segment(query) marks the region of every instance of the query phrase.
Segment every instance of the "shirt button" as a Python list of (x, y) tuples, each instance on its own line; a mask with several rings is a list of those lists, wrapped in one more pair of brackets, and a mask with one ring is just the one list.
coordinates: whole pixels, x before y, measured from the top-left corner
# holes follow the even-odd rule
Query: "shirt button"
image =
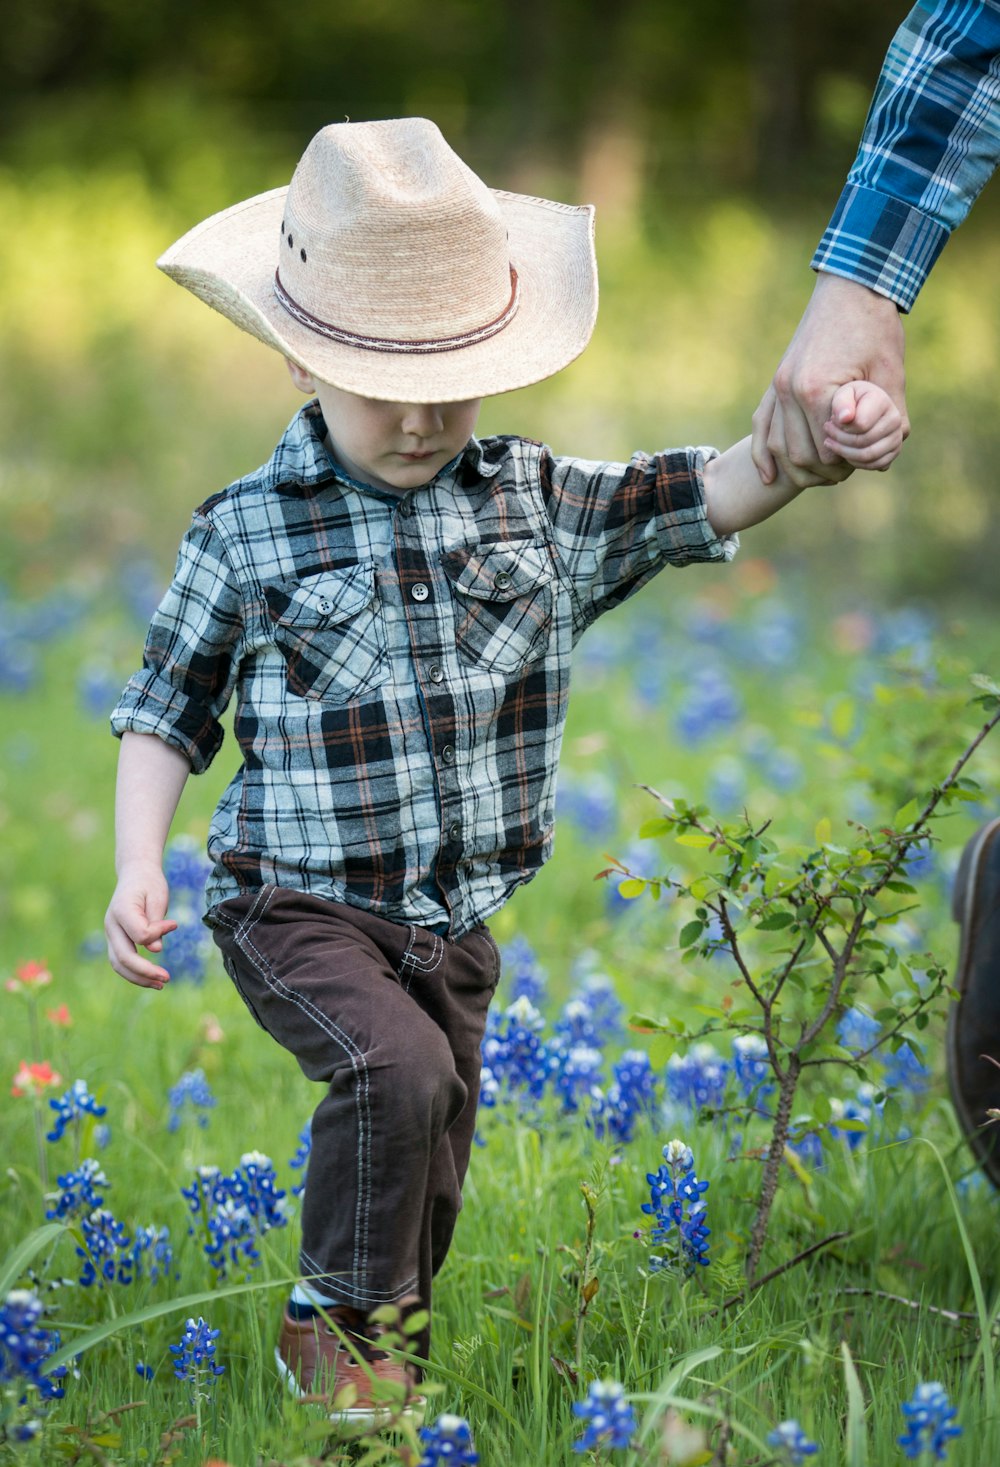
[(504, 571), (500, 571), (496, 575), (494, 579), (495, 588), (499, 590), (506, 590), (512, 585), (512, 578), (510, 574)]
[(418, 602), (423, 602), (427, 600), (429, 596), (429, 587), (424, 583), (417, 582), (411, 587), (411, 595), (414, 600)]
[(433, 664), (429, 670), (429, 676), (431, 681), (436, 684), (443, 683), (445, 676), (444, 670), (439, 664)]
[(449, 827), (447, 833), (449, 840), (456, 841), (460, 838), (462, 830), (461, 822), (455, 820)]
[(454, 746), (448, 744), (443, 747), (440, 754), (441, 760), (445, 765), (450, 765), (455, 762), (456, 752)]
[(324, 598), (318, 602), (320, 613), (327, 614), (333, 609), (332, 604), (330, 601)]

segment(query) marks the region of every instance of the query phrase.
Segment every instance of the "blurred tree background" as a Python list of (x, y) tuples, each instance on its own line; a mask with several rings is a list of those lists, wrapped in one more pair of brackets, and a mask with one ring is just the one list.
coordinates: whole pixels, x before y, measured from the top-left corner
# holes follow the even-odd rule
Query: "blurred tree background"
[[(152, 268), (157, 254), (200, 217), (286, 180), (310, 135), (325, 122), (417, 113), (429, 116), (488, 183), (597, 205), (603, 310), (591, 349), (559, 379), (487, 404), (481, 427), (542, 436), (559, 451), (611, 458), (670, 442), (729, 442), (742, 435), (812, 287), (808, 261), (849, 167), (882, 58), (906, 5), (786, 0), (466, 0), (340, 0), (336, 5), (265, 0), (27, 0), (7, 10), (0, 68), (0, 316), (2, 368), (0, 502), (8, 532), (0, 549), (0, 580), (20, 594), (66, 582), (92, 587), (130, 566), (162, 585), (192, 505), (263, 458), (298, 402), (270, 354), (178, 291)], [(995, 584), (1000, 324), (996, 187), (950, 245), (909, 323), (913, 440), (889, 477), (861, 476), (831, 495), (814, 491), (753, 537), (754, 552), (814, 561), (817, 583), (891, 597), (990, 597)]]

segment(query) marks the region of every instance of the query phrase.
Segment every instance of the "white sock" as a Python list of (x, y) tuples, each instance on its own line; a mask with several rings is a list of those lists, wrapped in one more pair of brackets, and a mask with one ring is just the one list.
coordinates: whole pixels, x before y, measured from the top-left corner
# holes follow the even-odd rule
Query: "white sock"
[(293, 1288), (290, 1295), (291, 1302), (303, 1306), (322, 1307), (326, 1308), (337, 1305), (338, 1301), (317, 1291), (310, 1285), (306, 1283), (297, 1283)]

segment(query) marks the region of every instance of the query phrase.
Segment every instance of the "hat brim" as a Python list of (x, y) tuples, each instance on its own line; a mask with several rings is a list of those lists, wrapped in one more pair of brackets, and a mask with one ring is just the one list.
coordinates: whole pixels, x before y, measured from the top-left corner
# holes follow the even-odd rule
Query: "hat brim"
[(172, 245), (156, 263), (165, 273), (248, 332), (301, 366), (320, 381), (359, 395), (388, 401), (437, 402), (469, 400), (525, 387), (558, 372), (583, 351), (594, 329), (598, 296), (592, 207), (565, 205), (545, 199), (493, 190), (508, 229), (511, 261), (518, 275), (519, 303), (513, 319), (502, 331), (476, 344), (446, 351), (400, 353), (341, 344), (314, 332), (287, 313), (274, 295), (274, 278), (286, 187), (253, 197), (204, 220)]

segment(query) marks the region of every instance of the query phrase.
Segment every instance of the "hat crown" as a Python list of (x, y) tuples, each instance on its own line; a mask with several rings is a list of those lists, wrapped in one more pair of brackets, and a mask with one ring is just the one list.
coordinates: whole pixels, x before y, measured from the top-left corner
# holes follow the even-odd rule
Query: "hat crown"
[(511, 299), (511, 263), (504, 219), (494, 195), (448, 146), (435, 123), (420, 118), (327, 126), (313, 138), (295, 170), (286, 198), (278, 263), (280, 285), (301, 308), (321, 321), (364, 337), (417, 341), (454, 337), (480, 329), (506, 311)]

